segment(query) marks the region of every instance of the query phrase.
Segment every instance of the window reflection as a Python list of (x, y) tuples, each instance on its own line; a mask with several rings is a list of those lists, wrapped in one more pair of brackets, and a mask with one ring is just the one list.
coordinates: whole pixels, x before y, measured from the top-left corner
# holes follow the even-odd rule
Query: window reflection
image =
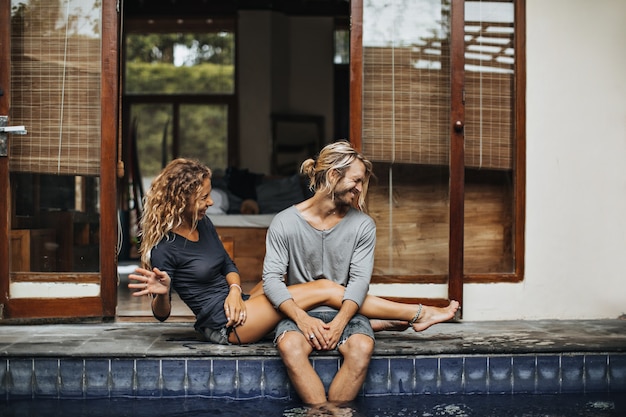
[(234, 68), (235, 52), (234, 33), (222, 31), (206, 33), (130, 33), (125, 38), (126, 57), (125, 72), (125, 90), (128, 94), (234, 94)]

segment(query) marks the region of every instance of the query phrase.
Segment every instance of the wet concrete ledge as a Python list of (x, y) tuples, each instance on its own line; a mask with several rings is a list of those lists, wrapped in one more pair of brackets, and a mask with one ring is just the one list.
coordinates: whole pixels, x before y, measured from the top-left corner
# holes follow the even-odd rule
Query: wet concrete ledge
[[(190, 323), (99, 323), (95, 324), (37, 325), (0, 325), (0, 398), (10, 399), (27, 398), (111, 398), (122, 397), (145, 398), (199, 397), (240, 399), (261, 398), (295, 398), (281, 360), (270, 339), (247, 346), (222, 346), (200, 342)], [(365, 396), (470, 393), (504, 394), (527, 393), (599, 393), (626, 392), (626, 320), (600, 320), (596, 321), (521, 321), (445, 323), (416, 334), (412, 331), (379, 333), (375, 350), (360, 394)], [(312, 363), (327, 388), (339, 368), (340, 359), (336, 353), (326, 352), (312, 355)]]
[[(378, 332), (374, 356), (402, 356), (490, 354), (565, 353), (626, 353), (626, 320), (615, 319), (611, 320), (574, 320), (461, 322), (439, 324), (419, 333), (408, 330), (401, 332)], [(242, 346), (222, 346), (201, 342), (193, 328), (192, 323), (148, 323), (117, 322), (113, 323), (26, 325), (0, 325), (0, 357), (136, 357), (223, 357), (278, 356), (270, 337), (258, 343)], [(335, 353), (323, 353), (320, 355), (332, 355)]]

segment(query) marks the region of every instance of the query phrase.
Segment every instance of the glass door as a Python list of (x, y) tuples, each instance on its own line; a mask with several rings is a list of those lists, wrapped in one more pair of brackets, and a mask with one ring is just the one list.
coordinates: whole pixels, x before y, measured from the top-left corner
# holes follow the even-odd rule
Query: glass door
[[(450, 0), (412, 0), (399, 3), (364, 0), (353, 4), (352, 49), (358, 59), (352, 58), (353, 82), (360, 78), (354, 74), (362, 70), (361, 92), (353, 95), (353, 104), (361, 101), (361, 114), (352, 113), (354, 124), (361, 127), (360, 131), (350, 133), (352, 138), (358, 137), (364, 154), (375, 163), (374, 172), (377, 178), (370, 187), (368, 202), (369, 213), (377, 222), (377, 246), (373, 284), (408, 284), (412, 289), (393, 293), (393, 286), (374, 286), (375, 293), (393, 298), (415, 298), (428, 299), (432, 302), (462, 298), (463, 186), (463, 67), (457, 63), (463, 59), (463, 8), (454, 6)], [(353, 23), (361, 21), (362, 28)], [(405, 294), (420, 294), (414, 297)]]
[[(104, 193), (114, 195), (114, 159), (111, 166), (103, 165), (103, 161), (110, 161), (111, 151), (103, 151), (104, 145), (112, 141), (114, 150), (115, 116), (103, 123), (104, 108), (115, 108), (115, 91), (102, 88), (110, 85), (103, 81), (103, 27), (109, 27), (115, 38), (115, 21), (105, 22), (104, 4), (100, 0), (36, 1), (1, 0), (2, 27), (10, 29), (3, 36), (2, 61), (11, 65), (2, 65), (2, 113), (10, 125), (24, 125), (26, 135), (8, 135), (6, 155), (0, 156), (2, 189), (8, 215), (2, 219), (4, 232), (2, 254), (8, 261), (0, 272), (4, 318), (55, 318), (98, 317), (114, 315), (114, 299), (110, 293), (111, 283), (115, 283), (115, 247), (106, 242), (115, 242), (113, 221), (115, 198), (102, 199)], [(115, 48), (110, 66), (115, 70)], [(114, 10), (106, 19), (115, 18)]]

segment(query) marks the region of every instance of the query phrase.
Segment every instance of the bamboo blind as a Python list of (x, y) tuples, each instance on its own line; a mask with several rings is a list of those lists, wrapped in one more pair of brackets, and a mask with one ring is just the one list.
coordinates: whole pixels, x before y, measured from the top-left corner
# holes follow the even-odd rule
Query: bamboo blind
[[(371, 184), (367, 196), (368, 214), (376, 221), (377, 233), (373, 282), (401, 282), (406, 277), (417, 275), (429, 275), (446, 276), (448, 269), (450, 218), (449, 212), (448, 183), (449, 174), (446, 167), (410, 164), (374, 163), (376, 178)], [(493, 171), (474, 171), (464, 186), (464, 271), (469, 274), (513, 272), (514, 260), (512, 236), (514, 224), (513, 201), (511, 197), (510, 172), (499, 170), (495, 176)]]
[(465, 8), (464, 37), (464, 68), (450, 68), (450, 8), (449, 1), (410, 0), (401, 3), (372, 1), (363, 3), (363, 84), (362, 149), (366, 156), (375, 162), (375, 171), (379, 181), (372, 184), (368, 196), (369, 213), (377, 223), (374, 282), (415, 282), (416, 274), (434, 282), (447, 276), (449, 263), (450, 210), (449, 189), (449, 160), (451, 128), (451, 74), (464, 71), (465, 122), (465, 166), (488, 170), (468, 170), (465, 177), (464, 266), (466, 273), (510, 272), (514, 264), (512, 240), (513, 209), (508, 179), (512, 169), (513, 129), (514, 24), (512, 0), (482, 1), (465, 0), (459, 4)]
[[(73, 11), (68, 5), (61, 8), (57, 2), (40, 3), (37, 7), (23, 9), (12, 17), (11, 84), (11, 115), (12, 124), (26, 125), (28, 135), (10, 137), (10, 171), (79, 175), (100, 175), (100, 94), (101, 50), (100, 35), (84, 29), (84, 24), (79, 31), (71, 24), (81, 20), (74, 12), (82, 14), (80, 3)], [(100, 16), (98, 12), (96, 17), (90, 16), (92, 26), (98, 29)], [(59, 20), (64, 21), (64, 27), (57, 26)]]
[[(371, 46), (363, 44), (363, 129), (362, 133), (363, 151), (371, 160), (433, 165), (448, 165), (450, 126), (450, 62), (449, 43), (444, 31), (432, 32), (441, 34), (430, 34), (412, 42)], [(508, 169), (512, 167), (513, 128), (512, 124), (513, 90), (513, 15), (500, 14), (498, 21), (465, 21), (465, 95), (466, 99), (465, 142), (465, 164), (469, 167)], [(395, 29), (391, 23), (387, 29), (393, 35)], [(364, 18), (364, 32), (369, 29)], [(486, 2), (485, 9), (493, 3)]]
[(420, 54), (410, 47), (363, 47), (363, 130), (362, 134), (363, 152), (374, 161), (384, 161), (436, 165), (444, 165), (448, 163), (449, 141), (449, 100), (450, 92), (449, 75), (440, 70), (433, 70), (416, 68), (414, 64), (420, 60)]
[(478, 168), (511, 169), (513, 157), (513, 72), (514, 55), (513, 38), (514, 31), (513, 15), (504, 13), (499, 16), (504, 22), (465, 21), (465, 93), (466, 98), (465, 109), (466, 113), (465, 132), (465, 166)]

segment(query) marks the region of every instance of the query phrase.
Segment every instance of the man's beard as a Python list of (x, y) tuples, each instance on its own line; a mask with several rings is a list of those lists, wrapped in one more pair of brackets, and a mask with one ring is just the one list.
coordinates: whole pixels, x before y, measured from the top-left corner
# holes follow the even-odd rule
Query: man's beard
[(354, 200), (358, 197), (358, 193), (354, 191), (354, 197), (349, 194), (353, 192), (353, 188), (348, 190), (344, 190), (339, 192), (335, 192), (334, 197), (334, 202), (337, 207), (347, 207), (347, 206), (351, 207), (355, 205)]

